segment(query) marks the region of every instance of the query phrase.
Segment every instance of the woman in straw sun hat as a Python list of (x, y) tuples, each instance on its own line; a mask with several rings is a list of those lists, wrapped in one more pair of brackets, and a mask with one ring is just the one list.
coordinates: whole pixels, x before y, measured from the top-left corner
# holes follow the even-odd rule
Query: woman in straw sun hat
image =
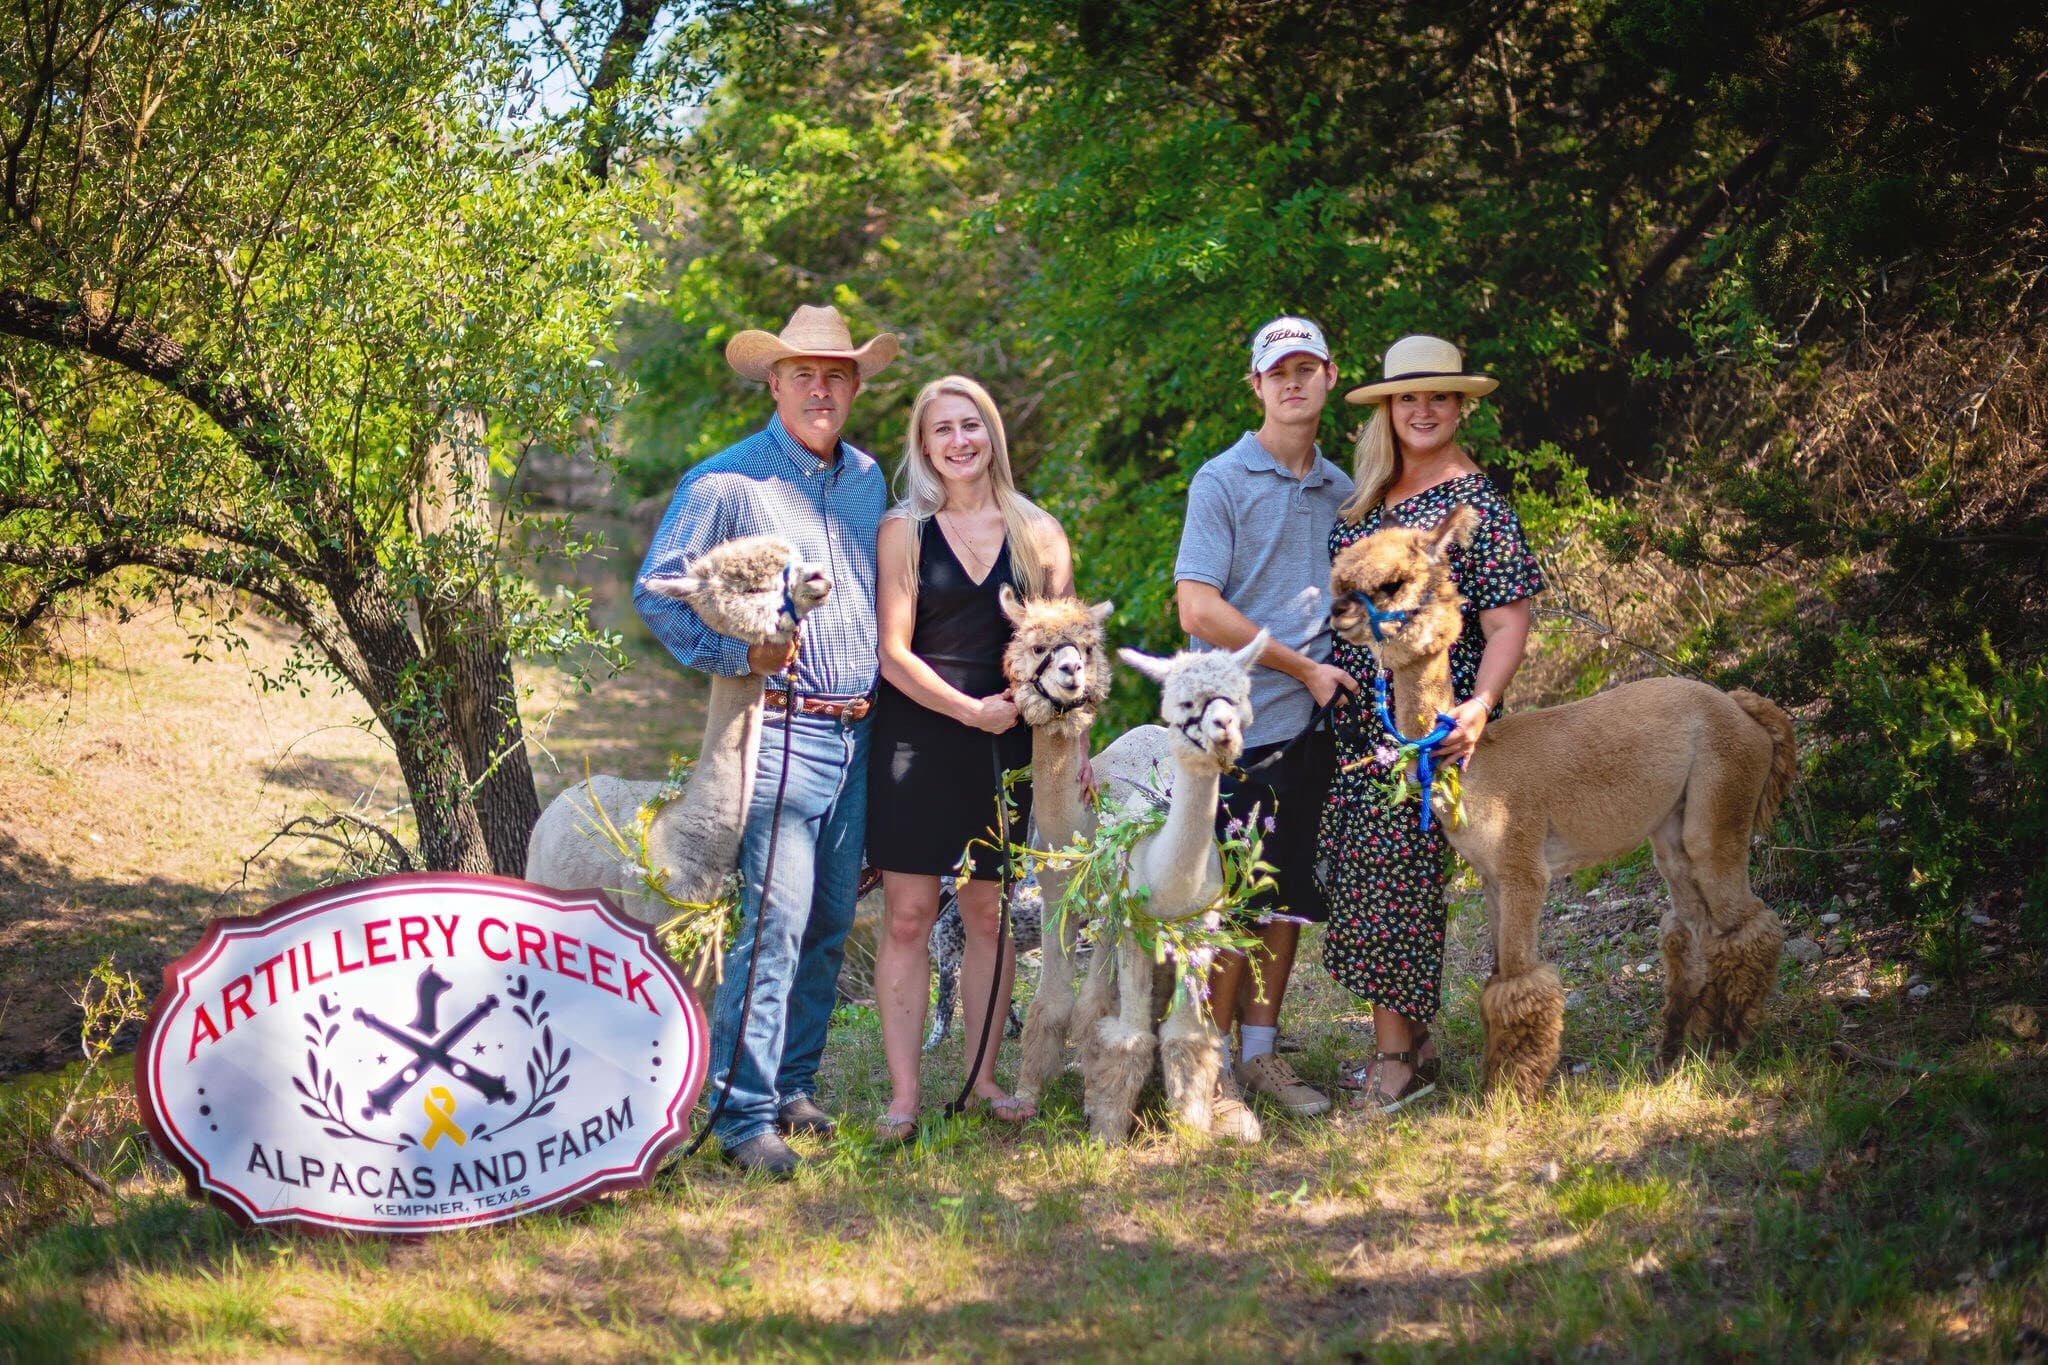
[[(1480, 516), (1469, 546), (1450, 548), (1449, 572), (1465, 598), (1464, 627), (1450, 657), (1458, 727), (1438, 751), (1448, 761), (1469, 756), (1498, 708), (1525, 652), (1531, 621), (1529, 600), (1544, 584), (1512, 509), (1455, 438), (1472, 402), (1498, 387), (1495, 378), (1467, 370), (1457, 346), (1438, 337), (1404, 336), (1385, 352), (1382, 380), (1351, 389), (1345, 401), (1372, 407), (1355, 449), (1354, 494), (1342, 507), (1330, 538), (1331, 555), (1383, 527), (1432, 528), (1455, 507), (1469, 504)], [(1447, 848), (1439, 826), (1422, 833), (1413, 804), (1389, 809), (1382, 796), (1399, 742), (1382, 728), (1367, 687), (1333, 712), (1340, 768), (1324, 809), (1319, 839), (1329, 911), (1324, 963), (1336, 981), (1372, 1004), (1377, 1054), (1370, 1062), (1344, 1068), (1339, 1083), (1360, 1093), (1359, 1105), (1391, 1112), (1433, 1091), (1437, 1064), (1428, 1026), (1440, 1009)], [(1368, 649), (1334, 640), (1331, 663), (1365, 680), (1377, 669)]]

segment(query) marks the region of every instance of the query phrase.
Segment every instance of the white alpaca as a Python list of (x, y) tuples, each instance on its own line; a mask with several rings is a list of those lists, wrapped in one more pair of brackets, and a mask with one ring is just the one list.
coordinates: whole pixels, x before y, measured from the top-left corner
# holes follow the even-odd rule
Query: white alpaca
[[(764, 678), (711, 676), (705, 736), (686, 790), (657, 811), (647, 833), (648, 867), (660, 877), (669, 896), (686, 903), (709, 903), (736, 866), (746, 813), (751, 803), (760, 743)], [(704, 552), (682, 574), (649, 577), (648, 590), (686, 602), (712, 630), (752, 644), (787, 642), (802, 618), (828, 598), (833, 583), (820, 567), (800, 561), (789, 543), (767, 535), (727, 541)], [(624, 861), (604, 832), (606, 822), (630, 831), (640, 807), (654, 797), (664, 783), (597, 775), (562, 792), (544, 810), (529, 839), (527, 878), (557, 889), (601, 888), (614, 892), (627, 915), (649, 924), (670, 918), (667, 904), (647, 887), (633, 862)]]
[[(1082, 797), (1079, 782), (1080, 750), (1111, 687), (1111, 668), (1104, 644), (1103, 625), (1114, 607), (1106, 602), (1090, 607), (1073, 598), (1020, 599), (1006, 585), (999, 594), (1002, 608), (1014, 627), (1004, 658), (1005, 673), (1023, 721), (1032, 728), (1033, 816), (1040, 848), (1060, 849), (1095, 831), (1094, 811)], [(1042, 964), (1038, 988), (1027, 1013), (1015, 1094), (1036, 1103), (1049, 1079), (1061, 1068), (1070, 1019), (1075, 1007), (1073, 953), (1080, 924), (1066, 923), (1061, 934), (1041, 935)], [(1069, 881), (1067, 871), (1049, 864), (1038, 869), (1043, 905), (1056, 906)]]
[[(1132, 847), (1125, 882), (1133, 892), (1145, 892), (1144, 912), (1153, 919), (1174, 920), (1205, 912), (1223, 890), (1222, 867), (1213, 836), (1222, 775), (1240, 756), (1251, 717), (1248, 671), (1269, 640), (1263, 630), (1248, 646), (1234, 652), (1185, 652), (1163, 661), (1126, 648), (1119, 655), (1127, 664), (1162, 685), (1161, 726), (1142, 726), (1121, 736), (1093, 760), (1104, 798), (1122, 807), (1149, 801), (1169, 768), (1172, 775), (1167, 819), (1162, 829)], [(1156, 1031), (1155, 962), (1133, 933), (1123, 933), (1111, 953), (1098, 950), (1071, 1025), (1081, 1048), (1086, 1113), (1095, 1136), (1112, 1143), (1127, 1140), (1156, 1047), (1171, 1110), (1197, 1133), (1210, 1131), (1211, 1103), (1222, 1068), (1222, 1039), (1203, 1004), (1178, 991)], [(1199, 976), (1208, 963), (1192, 963), (1188, 969)]]

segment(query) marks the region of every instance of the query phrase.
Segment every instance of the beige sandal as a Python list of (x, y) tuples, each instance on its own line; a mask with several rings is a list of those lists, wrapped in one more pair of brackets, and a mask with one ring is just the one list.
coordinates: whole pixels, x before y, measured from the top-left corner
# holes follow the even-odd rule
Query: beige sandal
[(908, 1117), (891, 1114), (885, 1111), (874, 1122), (874, 1134), (876, 1142), (883, 1145), (895, 1145), (907, 1143), (917, 1135), (919, 1119), (914, 1115)]

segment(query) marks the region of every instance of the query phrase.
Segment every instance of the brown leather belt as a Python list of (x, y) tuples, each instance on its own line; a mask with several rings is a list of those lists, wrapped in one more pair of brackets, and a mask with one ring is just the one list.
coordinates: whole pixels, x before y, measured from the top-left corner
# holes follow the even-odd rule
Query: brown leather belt
[[(865, 696), (848, 700), (833, 700), (801, 695), (798, 705), (799, 714), (856, 723), (866, 717), (871, 708), (871, 700)], [(764, 692), (764, 705), (772, 710), (787, 711), (789, 704), (789, 695), (787, 691), (766, 688)]]

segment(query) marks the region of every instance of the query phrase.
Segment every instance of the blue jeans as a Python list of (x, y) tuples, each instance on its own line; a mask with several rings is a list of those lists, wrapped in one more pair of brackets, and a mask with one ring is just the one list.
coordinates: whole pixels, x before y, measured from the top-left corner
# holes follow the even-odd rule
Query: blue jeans
[[(758, 769), (741, 849), (741, 925), (724, 958), (723, 979), (711, 1008), (711, 1068), (706, 1102), (716, 1105), (736, 1037), (742, 1038), (729, 1095), (714, 1132), (728, 1149), (772, 1129), (780, 1105), (813, 1091), (836, 994), (845, 937), (852, 924), (864, 842), (869, 721), (849, 725), (822, 717), (798, 716), (788, 737), (790, 756), (768, 905), (760, 903), (773, 813), (784, 766), (784, 717), (774, 711), (764, 717)], [(746, 993), (747, 971), (758, 935), (759, 947), (751, 1002)]]

